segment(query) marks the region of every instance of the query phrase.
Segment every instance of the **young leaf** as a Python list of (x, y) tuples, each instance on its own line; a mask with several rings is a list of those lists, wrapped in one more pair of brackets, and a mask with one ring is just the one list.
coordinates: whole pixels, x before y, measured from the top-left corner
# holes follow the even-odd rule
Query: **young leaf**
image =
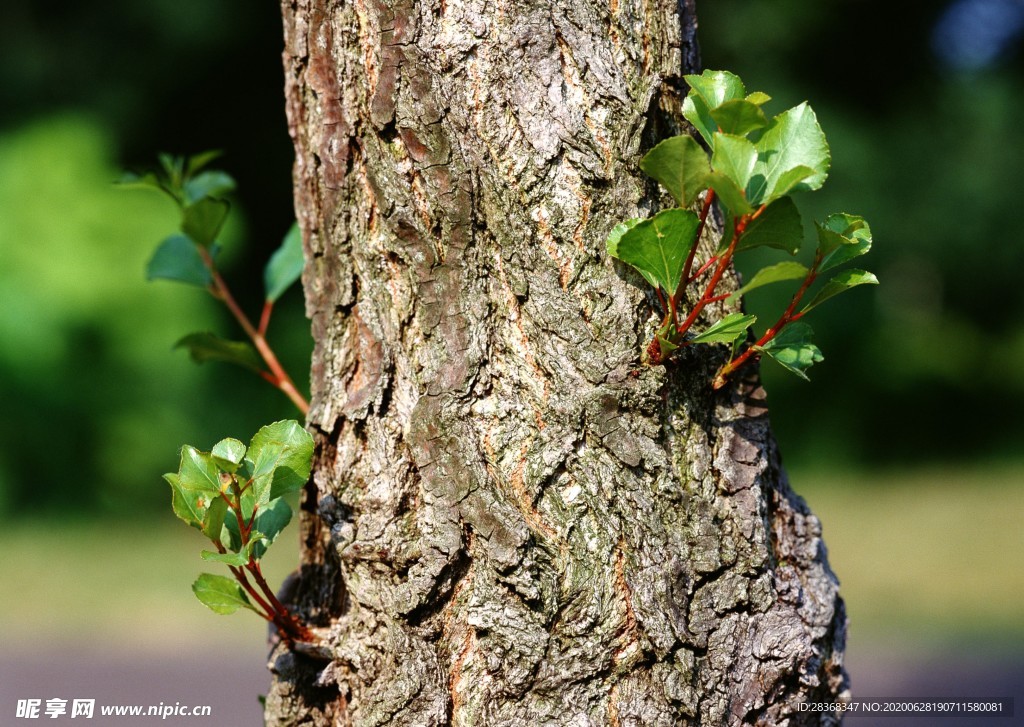
[(246, 446), (239, 440), (232, 438), (225, 438), (214, 445), (211, 451), (212, 456), (219, 468), (227, 472), (234, 473), (243, 460), (244, 455), (246, 451)]
[(219, 496), (220, 488), (219, 472), (210, 455), (185, 445), (181, 452), (181, 459), (178, 473), (163, 475), (172, 488), (172, 508), (176, 516), (191, 526), (203, 530), (208, 509)]
[(688, 207), (706, 187), (707, 176), (710, 171), (707, 154), (691, 136), (682, 135), (670, 138), (658, 144), (646, 154), (640, 163), (641, 170), (662, 184), (670, 193), (680, 207)]
[(212, 161), (222, 156), (223, 152), (220, 150), (208, 150), (189, 157), (186, 166), (186, 176), (191, 177), (196, 174), (199, 170), (206, 166)]
[(781, 174), (774, 188), (771, 193), (771, 199), (778, 199), (796, 190), (797, 186), (805, 180), (815, 175), (815, 170), (803, 165), (798, 165)]
[(176, 201), (178, 200), (171, 191), (165, 185), (155, 172), (148, 172), (142, 175), (131, 172), (125, 172), (120, 179), (115, 184), (120, 187), (126, 189), (136, 189), (153, 190), (167, 195)]
[(257, 559), (262, 558), (267, 548), (271, 545), (278, 535), (290, 522), (292, 515), (292, 509), (283, 499), (279, 498), (272, 501), (258, 512), (253, 526), (263, 535), (263, 540), (253, 548), (252, 555)]
[(753, 144), (748, 140), (742, 137), (718, 132), (713, 135), (711, 165), (713, 170), (717, 173), (723, 174), (731, 180), (739, 190), (746, 190), (758, 158), (757, 152)]
[(743, 335), (748, 328), (756, 321), (756, 316), (739, 313), (733, 313), (720, 320), (703, 332), (690, 339), (690, 343), (731, 343), (737, 338)]
[(198, 507), (195, 500), (186, 496), (180, 486), (178, 475), (174, 473), (167, 473), (162, 476), (170, 484), (172, 491), (172, 509), (175, 515), (188, 525), (201, 530), (205, 514), (202, 508)]
[[(748, 192), (751, 202), (755, 204), (768, 203), (789, 191), (815, 190), (821, 187), (827, 176), (831, 159), (827, 142), (814, 113), (808, 104), (804, 103), (775, 117), (756, 142), (758, 160)], [(800, 166), (813, 170), (813, 174), (794, 184), (791, 176), (783, 176)]]
[(687, 210), (674, 208), (660, 212), (653, 218), (640, 222), (620, 236), (614, 250), (609, 252), (638, 270), (648, 282), (672, 295), (679, 283), (686, 257), (696, 241), (695, 236), (699, 223), (697, 215)]
[[(799, 251), (803, 238), (803, 228), (801, 218), (795, 204), (791, 198), (785, 197), (772, 203), (759, 215), (748, 223), (741, 238), (737, 244), (736, 252), (762, 246), (783, 250), (792, 255)], [(727, 248), (731, 243), (734, 232), (734, 222), (730, 217), (721, 241), (721, 250)]]
[(209, 507), (203, 520), (201, 530), (210, 540), (219, 541), (220, 536), (228, 509), (227, 502), (221, 497), (214, 497), (211, 502)]
[(230, 614), (240, 608), (246, 608), (256, 611), (241, 587), (236, 581), (227, 577), (204, 573), (199, 576), (192, 586), (193, 591), (199, 600), (212, 610), (220, 614)]
[(178, 484), (185, 493), (195, 492), (206, 500), (202, 505), (203, 512), (209, 506), (209, 502), (213, 497), (217, 497), (221, 491), (220, 472), (210, 454), (200, 451), (193, 447), (186, 445), (181, 449), (181, 458), (178, 475)]
[(285, 420), (262, 427), (252, 439), (245, 458), (246, 474), (252, 481), (252, 490), (257, 504), (262, 505), (285, 494), (301, 489), (309, 478), (313, 448), (313, 440), (309, 433), (294, 420)]
[(708, 184), (716, 193), (720, 201), (727, 209), (727, 218), (731, 221), (732, 217), (752, 212), (753, 208), (747, 200), (744, 190), (737, 186), (736, 182), (725, 173), (715, 171), (708, 176)]
[(710, 112), (725, 102), (743, 98), (744, 88), (741, 80), (735, 75), (725, 71), (716, 71), (706, 70), (702, 75), (686, 75), (685, 79), (691, 88), (683, 102), (683, 115), (697, 130), (706, 141), (711, 145), (713, 133), (719, 128)]
[(823, 224), (815, 223), (819, 240), (819, 252), (823, 256), (818, 270), (824, 271), (837, 267), (869, 251), (872, 244), (872, 234), (870, 228), (862, 216), (840, 213), (829, 215)]
[(197, 244), (209, 248), (216, 239), (227, 217), (230, 205), (226, 201), (204, 197), (184, 208), (181, 228), (182, 232), (190, 238)]
[(696, 93), (705, 101), (709, 109), (715, 109), (727, 101), (742, 99), (745, 93), (744, 85), (739, 77), (727, 71), (705, 70), (701, 75), (687, 75), (683, 77), (691, 89), (691, 93)]
[(181, 185), (184, 178), (184, 160), (181, 156), (176, 156), (165, 153), (159, 153), (158, 158), (167, 178), (169, 188), (176, 198), (180, 198)]
[(812, 329), (807, 324), (800, 322), (794, 322), (787, 325), (772, 339), (759, 349), (782, 366), (805, 380), (810, 380), (804, 371), (813, 364), (822, 361), (823, 357), (819, 349), (811, 343)]
[(768, 125), (768, 119), (758, 105), (747, 100), (741, 99), (736, 99), (723, 103), (717, 108), (711, 110), (710, 115), (722, 132), (743, 137), (750, 132)]
[(230, 341), (220, 338), (212, 333), (204, 332), (190, 334), (182, 338), (175, 344), (175, 348), (187, 348), (192, 359), (198, 363), (213, 360), (231, 363), (248, 368), (258, 373), (262, 370), (262, 364), (258, 354), (252, 346), (246, 342)]
[(709, 145), (712, 143), (713, 135), (718, 129), (717, 124), (712, 117), (706, 101), (699, 95), (692, 91), (683, 99), (682, 113), (685, 119), (691, 123), (701, 136)]
[(304, 260), (302, 244), (302, 235), (297, 223), (293, 223), (279, 248), (273, 253), (264, 270), (265, 297), (267, 301), (276, 301), (301, 275), (304, 265)]
[(802, 309), (801, 313), (806, 313), (828, 299), (854, 287), (865, 284), (879, 284), (875, 274), (861, 270), (852, 269), (838, 273), (822, 287), (814, 298)]
[(616, 224), (609, 233), (606, 242), (606, 249), (611, 256), (620, 259), (618, 251), (618, 246), (623, 235), (638, 224), (643, 221), (641, 218), (632, 218)]
[(800, 263), (793, 261), (784, 261), (760, 270), (753, 276), (749, 282), (730, 296), (728, 300), (733, 301), (742, 295), (752, 290), (772, 283), (803, 278), (808, 272), (808, 268)]
[(146, 276), (148, 280), (161, 279), (175, 280), (205, 288), (212, 284), (212, 277), (191, 239), (183, 235), (175, 234), (165, 239), (157, 249), (147, 265)]
[(248, 562), (248, 558), (245, 553), (239, 552), (233, 552), (219, 553), (215, 551), (206, 550), (202, 550), (200, 555), (203, 560), (213, 562), (219, 562), (231, 566), (240, 567), (245, 566)]
[(190, 205), (205, 197), (219, 198), (232, 191), (236, 188), (235, 180), (225, 172), (217, 170), (210, 170), (199, 174), (184, 183), (185, 204)]
[(657, 338), (660, 351), (663, 359), (668, 356), (679, 347), (679, 346), (668, 339), (658, 334)]
[(753, 92), (748, 95), (745, 100), (760, 107), (772, 99), (771, 97), (763, 92), (757, 91), (758, 92)]

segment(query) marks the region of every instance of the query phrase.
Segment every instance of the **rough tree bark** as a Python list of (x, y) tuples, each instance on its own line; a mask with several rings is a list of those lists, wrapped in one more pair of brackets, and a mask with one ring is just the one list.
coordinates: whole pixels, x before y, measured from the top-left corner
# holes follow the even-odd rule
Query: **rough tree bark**
[(637, 169), (638, 158), (657, 140), (685, 128), (679, 113), (685, 74), (699, 66), (693, 1), (661, 0), (283, 0), (287, 110), (296, 149), (296, 203), (309, 261), (303, 280), (316, 343), (310, 423), (318, 441), (313, 480), (304, 494), (302, 572), (289, 596), (300, 613), (325, 630), (327, 647), (316, 657), (275, 648), (266, 719), (277, 725), (620, 725), (831, 724), (831, 718), (798, 712), (799, 702), (843, 697), (845, 616), (815, 517), (786, 484), (756, 374), (716, 395), (709, 385), (721, 353), (707, 346), (664, 368), (639, 363), (656, 317), (639, 279), (607, 257), (603, 241), (615, 221), (657, 210), (660, 192)]

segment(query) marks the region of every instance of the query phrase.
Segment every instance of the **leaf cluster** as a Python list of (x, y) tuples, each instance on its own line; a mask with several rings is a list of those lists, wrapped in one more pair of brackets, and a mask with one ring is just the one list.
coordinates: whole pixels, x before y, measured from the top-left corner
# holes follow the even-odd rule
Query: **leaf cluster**
[(310, 475), (313, 450), (313, 439), (297, 421), (287, 419), (262, 427), (247, 446), (239, 440), (231, 438), (220, 440), (208, 453), (189, 446), (182, 447), (178, 472), (164, 475), (172, 490), (172, 509), (179, 519), (202, 532), (211, 542), (214, 549), (201, 551), (203, 560), (224, 563), (231, 571), (233, 578), (203, 573), (192, 586), (200, 601), (216, 612), (226, 615), (244, 606), (273, 621), (277, 609), (272, 591), (262, 593), (252, 586), (246, 574), (252, 575), (258, 585), (264, 585), (258, 562), (291, 519), (293, 512), (283, 497), (301, 489)]
[[(811, 107), (805, 102), (769, 118), (763, 108), (771, 97), (761, 92), (748, 93), (740, 78), (727, 71), (710, 71), (685, 77), (690, 87), (682, 112), (707, 147), (688, 134), (669, 138), (651, 149), (640, 162), (640, 168), (665, 188), (676, 204), (647, 220), (633, 219), (617, 224), (606, 239), (609, 254), (633, 267), (653, 287), (665, 314), (648, 351), (654, 364), (665, 360), (682, 347), (695, 344), (729, 344), (732, 355), (715, 377), (714, 386), (720, 388), (735, 370), (763, 354), (805, 379), (807, 367), (823, 359), (811, 340), (811, 327), (799, 320), (820, 303), (858, 285), (878, 283), (874, 275), (864, 270), (841, 271), (820, 285), (807, 303), (800, 305), (819, 276), (871, 250), (871, 229), (861, 216), (837, 213), (816, 224), (817, 245), (811, 266), (792, 260), (765, 267), (732, 295), (717, 295), (717, 286), (736, 253), (767, 246), (794, 256), (803, 245), (803, 223), (792, 194), (820, 189), (828, 175), (831, 159), (828, 143)], [(750, 341), (755, 316), (734, 313), (712, 322), (702, 331), (692, 330), (707, 305), (723, 300), (735, 301), (741, 295), (766, 285), (801, 280), (788, 309), (761, 335)], [(694, 272), (696, 250), (712, 204), (717, 199), (726, 224), (717, 251)], [(691, 284), (699, 290), (685, 318), (681, 305)]]

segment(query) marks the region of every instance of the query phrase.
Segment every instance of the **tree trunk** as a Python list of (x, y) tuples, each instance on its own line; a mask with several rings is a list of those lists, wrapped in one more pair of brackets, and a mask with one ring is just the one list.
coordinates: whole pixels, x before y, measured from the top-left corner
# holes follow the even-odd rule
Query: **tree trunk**
[[(313, 480), (303, 497), (301, 574), (287, 595), (300, 613), (324, 630), (326, 647), (312, 655), (275, 648), (267, 724), (388, 726), (834, 724), (833, 718), (799, 711), (800, 702), (845, 699), (845, 614), (815, 518), (785, 482), (756, 374), (717, 394), (709, 385), (724, 352), (701, 346), (664, 368), (639, 363), (658, 317), (639, 277), (609, 259), (603, 241), (615, 222), (657, 210), (661, 193), (637, 168), (639, 157), (658, 140), (681, 130), (682, 74), (698, 68), (693, 0), (498, 0), (285, 0), (287, 109), (296, 151), (296, 205), (309, 260), (303, 281), (315, 338), (311, 427), (318, 441)], [(710, 228), (701, 248), (706, 256), (717, 233)]]

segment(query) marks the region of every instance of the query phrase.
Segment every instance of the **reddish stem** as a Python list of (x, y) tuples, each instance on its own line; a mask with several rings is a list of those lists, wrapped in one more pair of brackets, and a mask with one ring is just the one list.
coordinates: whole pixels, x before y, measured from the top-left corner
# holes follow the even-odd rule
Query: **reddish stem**
[(268, 327), (274, 304), (272, 300), (266, 300), (262, 311), (258, 331), (261, 336), (265, 336)]
[(282, 391), (305, 416), (309, 410), (309, 404), (299, 392), (264, 337), (264, 318), (269, 322), (269, 313), (265, 304), (261, 322), (261, 329), (257, 330), (236, 302), (226, 283), (220, 274), (208, 250), (200, 245), (196, 246), (213, 280), (213, 291), (217, 297), (221, 299), (250, 339), (270, 370), (270, 376), (263, 377)]
[(672, 297), (673, 323), (676, 323), (675, 312), (682, 293), (691, 280), (690, 274), (700, 239), (704, 231), (709, 213), (715, 197), (714, 189), (708, 188), (699, 218), (699, 224), (695, 236), (694, 243), (689, 252), (682, 271), (680, 283)]
[(744, 365), (758, 353), (756, 349), (762, 347), (774, 338), (786, 325), (803, 317), (803, 312), (796, 313), (795, 309), (806, 292), (816, 279), (821, 257), (819, 253), (800, 287), (793, 296), (787, 308), (780, 317), (754, 344), (750, 346), (740, 355), (723, 366), (717, 374), (713, 383), (713, 389), (720, 389), (726, 383), (727, 377)]
[(703, 264), (687, 281), (688, 284), (699, 277), (718, 262), (719, 258), (716, 255)]
[(717, 267), (704, 292), (685, 321), (677, 329), (677, 333), (682, 335), (691, 327), (704, 307), (715, 300), (714, 292), (724, 273), (730, 264), (738, 243), (742, 236), (748, 224), (763, 212), (765, 205), (761, 205), (756, 211), (751, 214), (743, 215), (735, 220), (733, 238), (728, 248), (719, 258)]

